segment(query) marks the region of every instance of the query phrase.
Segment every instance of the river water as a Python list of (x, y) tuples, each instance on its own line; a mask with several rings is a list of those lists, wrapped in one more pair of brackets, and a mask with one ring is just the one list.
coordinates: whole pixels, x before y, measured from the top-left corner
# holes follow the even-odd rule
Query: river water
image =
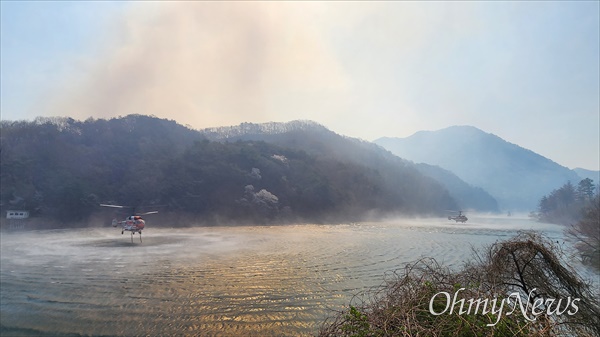
[(180, 229), (153, 228), (149, 221), (140, 244), (138, 236), (132, 244), (129, 234), (122, 235), (115, 228), (5, 232), (1, 234), (0, 317), (2, 335), (169, 336), (217, 335), (224, 336), (254, 335), (267, 336), (315, 335), (324, 319), (347, 305), (354, 295), (383, 283), (385, 275), (421, 257), (433, 257), (446, 266), (458, 268), (472, 253), (472, 249), (514, 236), (520, 230), (537, 230), (556, 240), (563, 240), (563, 227), (533, 222), (525, 217), (470, 217), (469, 223), (457, 224), (444, 219), (404, 220), (354, 224), (222, 227), (200, 227)]

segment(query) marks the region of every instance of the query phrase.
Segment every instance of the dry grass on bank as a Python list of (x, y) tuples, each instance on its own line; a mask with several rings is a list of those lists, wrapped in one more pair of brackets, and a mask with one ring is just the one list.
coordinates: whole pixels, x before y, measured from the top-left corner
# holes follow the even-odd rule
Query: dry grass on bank
[[(449, 336), (600, 336), (600, 308), (597, 296), (573, 269), (564, 263), (560, 248), (548, 240), (534, 233), (523, 233), (514, 238), (493, 244), (482, 252), (475, 252), (474, 259), (465, 265), (461, 271), (454, 272), (440, 265), (434, 259), (423, 259), (408, 265), (388, 280), (384, 286), (355, 298), (348, 309), (327, 320), (318, 332), (320, 337), (339, 336)], [(475, 315), (476, 299), (488, 299), (487, 313), (480, 305)], [(455, 295), (457, 304), (450, 313), (449, 303)], [(463, 313), (459, 314), (461, 300), (464, 300)], [(496, 299), (496, 310), (492, 310), (492, 299)], [(501, 302), (507, 298), (502, 311), (499, 310)], [(538, 303), (536, 307), (536, 316), (532, 311), (533, 303)], [(525, 314), (518, 304), (517, 297), (523, 305)], [(439, 292), (446, 292), (450, 296), (449, 300)], [(434, 316), (431, 311), (442, 314)], [(469, 303), (473, 304), (468, 312)]]

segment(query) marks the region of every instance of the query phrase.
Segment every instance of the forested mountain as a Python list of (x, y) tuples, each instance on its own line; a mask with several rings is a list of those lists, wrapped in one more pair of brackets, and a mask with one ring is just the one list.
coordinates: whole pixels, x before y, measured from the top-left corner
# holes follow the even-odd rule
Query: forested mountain
[(163, 165), (170, 160), (182, 156), (185, 150), (201, 137), (197, 132), (171, 121), (142, 116), (129, 116), (124, 118), (105, 120), (101, 119), (82, 122), (67, 118), (38, 118), (32, 122), (20, 121), (16, 122), (2, 121), (1, 128), (0, 176), (1, 190), (0, 199), (3, 209), (27, 209), (34, 215), (40, 215), (61, 220), (66, 222), (80, 220), (86, 217), (97, 208), (98, 202), (107, 201), (121, 202), (127, 205), (158, 202), (160, 195), (157, 183), (163, 181)]
[(406, 138), (380, 138), (375, 142), (399, 156), (416, 162), (439, 166), (452, 172), (469, 184), (483, 188), (493, 196), (503, 210), (519, 210), (528, 211), (536, 209), (538, 200), (544, 195), (568, 181), (576, 182), (581, 180), (575, 172), (531, 151), (505, 141), (499, 137), (469, 126), (456, 126), (436, 131), (422, 131)]
[(451, 172), (436, 166), (422, 164), (418, 165), (400, 158), (373, 143), (339, 135), (319, 124), (311, 121), (293, 121), (288, 123), (268, 123), (260, 124), (244, 123), (237, 126), (211, 128), (200, 131), (209, 139), (224, 142), (243, 140), (262, 141), (301, 150), (321, 158), (331, 158), (348, 163), (370, 167), (391, 177), (391, 172), (398, 170), (406, 172), (418, 177), (415, 170), (428, 177), (432, 178), (445, 188), (456, 201), (458, 208), (494, 212), (499, 210), (496, 200), (481, 188), (471, 186), (463, 181)]
[[(456, 208), (456, 203), (443, 187), (397, 158), (383, 160), (381, 152), (358, 151), (355, 161), (342, 159), (353, 149), (340, 147), (339, 139), (347, 139), (336, 135), (330, 139), (302, 137), (290, 141), (306, 144), (303, 148), (282, 142), (278, 144), (255, 140), (220, 142), (207, 139), (208, 132), (201, 133), (167, 120), (137, 114), (119, 118), (78, 121), (67, 118), (39, 118), (32, 122), (1, 121), (0, 176), (2, 209), (26, 209), (37, 217), (57, 219), (65, 223), (79, 221), (83, 224), (91, 214), (99, 211), (98, 203), (113, 203), (125, 205), (161, 205), (161, 212), (202, 223), (214, 223), (215, 219), (231, 222), (328, 221), (348, 221), (362, 219), (366, 214), (377, 215), (392, 213), (413, 214), (438, 214), (444, 210)], [(286, 124), (290, 132), (303, 132), (304, 125), (311, 130), (322, 128), (311, 123)], [(375, 146), (364, 141), (362, 147)], [(162, 225), (178, 225), (172, 222)]]

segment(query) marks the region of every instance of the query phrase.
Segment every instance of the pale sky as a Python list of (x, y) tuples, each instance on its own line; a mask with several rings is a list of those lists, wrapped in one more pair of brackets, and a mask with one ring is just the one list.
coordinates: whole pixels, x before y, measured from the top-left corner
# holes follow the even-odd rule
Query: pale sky
[(1, 117), (5, 120), (33, 119), (37, 116), (69, 116), (77, 119), (113, 117), (136, 113), (172, 119), (199, 129), (248, 122), (288, 121), (299, 119), (315, 120), (339, 134), (371, 140), (381, 137), (407, 137), (420, 130), (435, 130), (454, 125), (472, 125), (540, 154), (564, 166), (600, 170), (600, 10), (598, 1), (532, 2), (214, 2), (162, 2), (52, 1), (14, 2), (1, 1)]

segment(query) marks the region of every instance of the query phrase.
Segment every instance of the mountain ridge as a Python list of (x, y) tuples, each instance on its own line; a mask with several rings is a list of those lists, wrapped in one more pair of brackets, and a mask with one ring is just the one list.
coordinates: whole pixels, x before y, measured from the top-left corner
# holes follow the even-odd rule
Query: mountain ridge
[(380, 146), (371, 142), (338, 134), (313, 121), (291, 121), (291, 122), (259, 124), (245, 123), (235, 126), (205, 129), (199, 131), (209, 139), (219, 141), (254, 140), (264, 141), (287, 147), (299, 149), (315, 155), (334, 157), (338, 160), (348, 161), (354, 164), (365, 165), (382, 161), (391, 161), (399, 165), (409, 167), (434, 180), (445, 187), (455, 199), (459, 201), (458, 208), (489, 212), (498, 212), (498, 205), (495, 199), (484, 190), (467, 184), (451, 172), (435, 166), (418, 165), (397, 156)]
[[(371, 216), (388, 215), (441, 215), (445, 209), (458, 207), (444, 187), (391, 154), (386, 158), (384, 150), (373, 144), (355, 143), (312, 123), (304, 123), (306, 131), (293, 124), (269, 124), (258, 127), (257, 131), (273, 133), (268, 137), (280, 137), (280, 145), (259, 140), (234, 140), (232, 127), (226, 142), (211, 141), (199, 131), (190, 129), (172, 121), (144, 115), (129, 115), (120, 118), (79, 121), (69, 118), (41, 118), (34, 121), (1, 121), (0, 155), (1, 209), (28, 209), (33, 218), (54, 219), (69, 226), (85, 226), (89, 217), (105, 210), (99, 210), (98, 203), (138, 206), (164, 205), (166, 211), (156, 216), (160, 223), (173, 226), (200, 221), (205, 224), (228, 223), (261, 223), (357, 221)], [(364, 159), (354, 162), (342, 158), (361, 146), (370, 147), (370, 151), (357, 151)], [(291, 146), (285, 146), (285, 141), (305, 144), (307, 151)], [(335, 146), (340, 142), (354, 145), (343, 148), (343, 156)], [(298, 138), (279, 133), (285, 127)], [(254, 130), (257, 126), (248, 124), (244, 128)], [(364, 165), (375, 161), (379, 166)], [(311, 131), (315, 137), (304, 137)]]
[(587, 178), (592, 179), (597, 185), (600, 181), (600, 171), (589, 170), (581, 168), (574, 168), (573, 171), (577, 173), (581, 179), (585, 179)]
[(542, 196), (568, 181), (578, 182), (578, 175), (571, 170), (549, 159), (530, 150), (509, 142), (496, 135), (484, 131), (472, 126), (453, 126), (435, 131), (421, 131), (405, 138), (383, 137), (374, 141), (397, 155), (416, 162), (439, 166), (454, 173), (466, 182), (484, 189), (497, 199), (501, 207), (510, 210), (534, 210)]

